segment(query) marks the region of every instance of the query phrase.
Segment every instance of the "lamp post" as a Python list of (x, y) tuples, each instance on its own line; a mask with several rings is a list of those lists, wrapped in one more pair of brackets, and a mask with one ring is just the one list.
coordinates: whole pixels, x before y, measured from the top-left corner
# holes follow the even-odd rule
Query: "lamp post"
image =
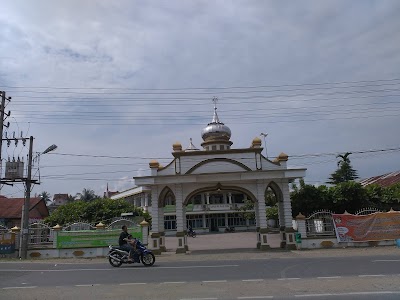
[(260, 136), (263, 136), (264, 140), (264, 144), (265, 148), (266, 157), (268, 160), (267, 148), (266, 141), (266, 137), (269, 135), (265, 133), (261, 133)]
[[(31, 185), (32, 181), (31, 177), (32, 171), (32, 164), (33, 156), (32, 158), (33, 150), (33, 136), (30, 136), (30, 142), (28, 160), (28, 168), (26, 182), (26, 187), (25, 196), (22, 214), (22, 239), (20, 245), (20, 257), (23, 259), (27, 259), (28, 244), (29, 232), (29, 213), (30, 201)], [(44, 151), (37, 155), (45, 154), (56, 149), (58, 147), (53, 144)]]

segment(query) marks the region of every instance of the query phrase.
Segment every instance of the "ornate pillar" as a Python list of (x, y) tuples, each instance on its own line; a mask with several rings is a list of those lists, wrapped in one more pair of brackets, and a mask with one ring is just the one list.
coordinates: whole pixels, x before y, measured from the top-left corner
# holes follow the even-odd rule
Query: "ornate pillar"
[(150, 240), (149, 247), (154, 253), (155, 254), (161, 254), (160, 243), (160, 235), (159, 231), (160, 227), (160, 221), (162, 224), (164, 223), (163, 216), (163, 212), (161, 215), (162, 215), (162, 219), (160, 220), (160, 210), (163, 210), (163, 207), (159, 207), (158, 196), (158, 191), (157, 186), (152, 186), (151, 191), (153, 202), (151, 214), (152, 216), (152, 223), (150, 235)]
[(184, 224), (184, 218), (183, 197), (182, 184), (175, 184), (175, 189), (176, 211), (176, 217), (177, 231), (176, 233), (178, 245), (177, 246), (176, 253), (186, 253), (186, 247), (187, 243), (186, 234), (186, 224)]
[(289, 187), (289, 183), (288, 181), (284, 181), (281, 186), (283, 199), (283, 210), (284, 224), (285, 228), (284, 230), (286, 238), (286, 249), (293, 250), (297, 249), (296, 248), (295, 235), (295, 231), (293, 228), (292, 208), (291, 205)]
[(232, 193), (228, 193), (228, 198), (229, 204), (232, 204)]
[(265, 185), (262, 180), (257, 180), (257, 200), (258, 212), (259, 228), (260, 246), (260, 250), (266, 250), (270, 248), (269, 243), (268, 245), (267, 235), (269, 231), (267, 227), (266, 210), (265, 200), (264, 197), (265, 189)]
[(148, 212), (146, 211), (148, 211), (148, 195), (146, 192), (144, 195), (144, 211)]
[(209, 205), (210, 203), (210, 194), (208, 193), (206, 193), (206, 204)]

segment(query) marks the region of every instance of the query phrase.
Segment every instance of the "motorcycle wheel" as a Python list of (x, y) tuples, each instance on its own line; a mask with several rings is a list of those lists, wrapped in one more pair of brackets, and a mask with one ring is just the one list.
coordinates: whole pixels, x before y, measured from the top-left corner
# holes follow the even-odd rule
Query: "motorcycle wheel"
[(141, 256), (141, 260), (143, 264), (143, 265), (148, 267), (153, 265), (155, 262), (155, 257), (153, 253), (146, 253), (148, 254), (144, 254)]
[(196, 233), (194, 232), (190, 235), (194, 238), (196, 237)]
[[(109, 262), (111, 266), (116, 267), (120, 267), (122, 265), (122, 261), (118, 261), (114, 259), (110, 256), (109, 257)], [(112, 254), (120, 259), (122, 259), (122, 256), (118, 253), (114, 253)]]

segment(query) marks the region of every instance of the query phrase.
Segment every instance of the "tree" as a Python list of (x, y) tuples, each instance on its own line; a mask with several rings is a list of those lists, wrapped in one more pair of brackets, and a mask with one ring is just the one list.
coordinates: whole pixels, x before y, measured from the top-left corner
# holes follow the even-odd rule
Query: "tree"
[(68, 195), (67, 199), (67, 203), (70, 203), (76, 200), (76, 196)]
[(92, 201), (101, 197), (97, 196), (93, 190), (84, 188), (82, 192), (83, 193), (78, 193), (77, 196), (81, 201), (88, 202)]
[(46, 205), (48, 205), (52, 203), (52, 200), (50, 198), (50, 194), (48, 192), (44, 191), (38, 196), (41, 198), (45, 201)]
[(65, 204), (56, 209), (45, 221), (50, 223), (52, 225), (60, 224), (61, 225), (74, 222), (83, 221), (90, 223), (97, 223), (102, 222), (105, 224), (109, 223), (112, 218), (118, 217), (123, 213), (132, 212), (137, 216), (143, 216), (146, 221), (151, 222), (151, 218), (148, 213), (121, 199), (117, 200), (107, 199), (98, 199), (88, 202), (80, 201), (80, 200)]
[(332, 173), (329, 179), (329, 184), (338, 184), (344, 182), (352, 181), (358, 178), (358, 176), (357, 171), (352, 168), (351, 163), (349, 157), (352, 153), (351, 152), (347, 152), (343, 155), (338, 155), (337, 158), (341, 158), (340, 159), (337, 164), (338, 168), (334, 173)]

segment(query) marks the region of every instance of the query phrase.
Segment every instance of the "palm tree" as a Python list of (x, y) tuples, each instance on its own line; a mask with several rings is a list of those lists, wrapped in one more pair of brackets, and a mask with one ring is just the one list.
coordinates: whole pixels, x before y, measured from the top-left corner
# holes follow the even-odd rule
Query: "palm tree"
[(80, 200), (85, 202), (89, 202), (98, 198), (100, 197), (98, 196), (97, 196), (93, 190), (84, 188), (82, 192), (83, 193), (78, 193), (77, 196)]
[(352, 168), (351, 163), (349, 157), (352, 153), (350, 152), (346, 152), (345, 154), (341, 155), (337, 155), (337, 158), (341, 158), (340, 159), (337, 163), (338, 169), (333, 173), (332, 173), (328, 183), (333, 184), (337, 184), (343, 182), (351, 181), (357, 179), (358, 177), (357, 171)]
[(76, 200), (76, 196), (68, 195), (67, 199), (67, 203), (70, 203)]
[(45, 201), (46, 205), (50, 205), (52, 202), (52, 200), (50, 198), (51, 195), (48, 192), (44, 191), (40, 194), (39, 193), (39, 197), (43, 199)]

